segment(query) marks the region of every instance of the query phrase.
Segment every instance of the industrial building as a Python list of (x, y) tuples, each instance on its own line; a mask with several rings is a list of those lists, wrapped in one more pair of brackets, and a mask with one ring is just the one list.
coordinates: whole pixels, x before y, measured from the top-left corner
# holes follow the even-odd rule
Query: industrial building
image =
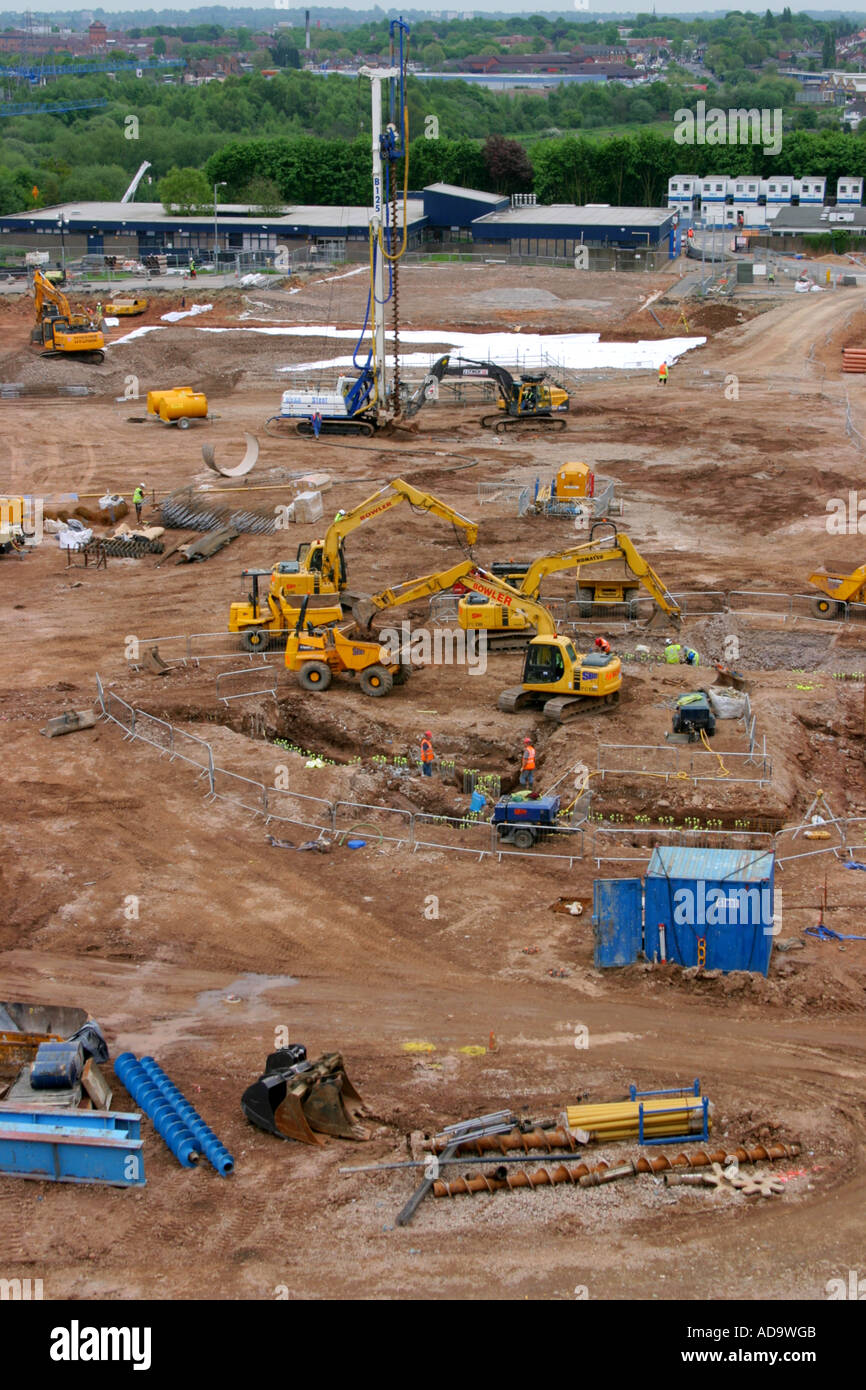
[[(132, 259), (164, 253), (210, 260), (215, 243), (222, 258), (242, 253), (276, 254), (280, 246), (292, 250), (310, 246), (337, 258), (362, 259), (366, 252), (372, 208), (357, 206), (291, 206), (276, 217), (244, 204), (219, 205), (215, 211), (186, 216), (166, 212), (161, 203), (82, 202), (0, 216), (0, 259), (6, 249), (47, 251), (59, 262), (61, 254), (73, 261), (86, 254)], [(506, 196), (435, 182), (407, 199), (408, 244), (411, 250), (456, 239), (469, 239), (479, 247), (518, 254), (573, 258), (577, 247), (629, 251), (637, 260), (644, 252), (670, 259), (679, 253), (676, 212), (670, 209), (561, 204), (541, 207), (528, 195)]]
[(434, 183), (423, 190), (423, 206), (428, 228), (441, 232), (450, 231), (456, 232), (468, 228), (473, 221), (489, 213), (505, 211), (512, 205), (508, 196), (489, 193), (444, 183)]
[[(756, 175), (728, 176), (714, 173), (703, 177), (679, 174), (669, 178), (667, 208), (677, 211), (684, 220), (701, 219), (705, 225), (735, 228), (770, 228), (784, 210), (805, 207), (815, 209), (828, 205), (827, 179), (822, 176), (805, 176), (799, 179), (783, 174), (764, 179)], [(862, 203), (863, 179), (856, 177), (839, 177), (834, 203), (831, 198), (830, 205), (858, 206)]]
[(550, 206), (534, 205), (511, 207), (476, 218), (470, 226), (475, 243), (493, 244), (514, 254), (573, 257), (579, 248), (619, 248), (636, 252), (662, 253), (671, 259), (679, 253), (678, 216), (672, 209), (594, 205), (555, 204)]
[[(214, 213), (186, 216), (166, 212), (161, 203), (81, 202), (0, 216), (0, 258), (6, 246), (48, 251), (59, 257), (62, 237), (65, 254), (72, 260), (86, 254), (115, 255), (122, 258), (138, 258), (159, 252), (210, 258), (216, 243), (222, 256), (238, 252), (276, 252), (280, 244), (292, 248), (312, 244), (324, 250), (340, 252), (352, 240), (366, 248), (372, 208), (360, 206), (292, 206), (279, 216), (267, 216), (249, 205), (220, 205)], [(419, 245), (426, 218), (422, 197), (407, 200), (409, 247)], [(399, 214), (402, 227), (402, 203)]]

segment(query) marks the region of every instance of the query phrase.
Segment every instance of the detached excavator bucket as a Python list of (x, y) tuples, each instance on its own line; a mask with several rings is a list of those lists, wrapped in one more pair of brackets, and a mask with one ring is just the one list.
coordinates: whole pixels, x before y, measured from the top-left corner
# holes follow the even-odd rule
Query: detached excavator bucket
[(365, 1103), (352, 1085), (343, 1067), (341, 1054), (326, 1054), (315, 1062), (305, 1062), (264, 1075), (244, 1092), (241, 1103), (246, 1118), (265, 1131), (305, 1143), (322, 1144), (321, 1134), (350, 1139), (365, 1139), (368, 1133), (356, 1120)]
[(357, 1116), (363, 1109), (363, 1101), (350, 1082), (344, 1070), (340, 1068), (331, 1075), (316, 1083), (303, 1103), (303, 1112), (307, 1122), (314, 1131), (336, 1137), (352, 1139), (362, 1139), (367, 1137), (367, 1131), (357, 1121)]
[(289, 1090), (285, 1073), (262, 1077), (244, 1092), (241, 1103), (244, 1114), (253, 1124), (267, 1132), (307, 1143), (320, 1144), (324, 1142), (311, 1129), (304, 1116), (301, 1099)]

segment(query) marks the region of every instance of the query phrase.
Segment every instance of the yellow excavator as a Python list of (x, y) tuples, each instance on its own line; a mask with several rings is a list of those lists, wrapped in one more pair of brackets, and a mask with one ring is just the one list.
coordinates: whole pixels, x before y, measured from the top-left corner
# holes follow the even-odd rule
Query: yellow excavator
[[(543, 577), (568, 569), (577, 569), (580, 576), (577, 589), (580, 617), (592, 616), (594, 609), (584, 612), (584, 606), (594, 603), (631, 602), (638, 592), (637, 585), (626, 580), (615, 586), (601, 580), (597, 586), (583, 571), (596, 564), (623, 561), (629, 572), (649, 593), (657, 606), (649, 624), (664, 614), (672, 626), (679, 626), (681, 614), (679, 606), (655, 571), (639, 553), (626, 533), (603, 536), (598, 542), (592, 539), (593, 527), (588, 541), (567, 549), (542, 556), (523, 565), (513, 562), (494, 565), (491, 571), (499, 578), (503, 578), (522, 595), (537, 599)], [(458, 606), (458, 624), (465, 630), (479, 629), (487, 632), (489, 647), (500, 650), (524, 647), (533, 626), (523, 611), (514, 609), (513, 605), (502, 605), (474, 593), (461, 599)], [(606, 590), (613, 587), (620, 596), (611, 598)]]
[(607, 712), (618, 703), (622, 681), (621, 662), (615, 655), (598, 652), (579, 654), (570, 638), (557, 633), (554, 618), (542, 604), (470, 561), (465, 561), (449, 569), (406, 581), (376, 594), (351, 599), (355, 624), (322, 631), (292, 633), (286, 645), (286, 666), (299, 674), (300, 683), (308, 689), (326, 689), (335, 671), (361, 674), (361, 687), (367, 695), (382, 696), (409, 677), (408, 657), (360, 634), (377, 613), (442, 592), (458, 581), (474, 593), (522, 615), (537, 633), (528, 644), (521, 684), (500, 693), (498, 708), (509, 713), (540, 704), (545, 717), (562, 723), (584, 712)]
[(36, 323), (31, 333), (31, 342), (41, 347), (43, 356), (73, 356), (79, 360), (91, 363), (101, 363), (104, 359), (105, 340), (102, 333), (88, 314), (73, 314), (67, 297), (38, 269), (34, 269), (34, 284)]
[[(289, 603), (289, 598), (319, 595), (342, 595), (345, 603), (351, 602), (351, 595), (345, 593), (348, 573), (343, 540), (356, 528), (385, 514), (403, 503), (408, 503), (416, 511), (429, 513), (449, 522), (464, 535), (466, 547), (471, 547), (477, 539), (478, 526), (431, 494), (420, 491), (401, 479), (395, 479), (346, 513), (338, 513), (322, 539), (298, 545), (296, 560), (280, 562), (273, 568), (269, 590), (259, 599), (258, 581), (267, 571), (245, 572), (254, 582), (246, 603), (233, 603), (230, 609), (228, 631), (244, 634), (243, 643), (247, 650), (263, 649), (277, 635), (290, 632), (297, 622), (300, 610)], [(307, 620), (322, 625), (339, 620), (343, 615), (339, 601), (326, 609), (310, 610)]]
[(497, 414), (483, 416), (480, 422), (483, 428), (493, 429), (498, 434), (515, 431), (525, 425), (548, 431), (565, 431), (568, 422), (561, 416), (569, 410), (570, 400), (568, 391), (559, 383), (549, 381), (544, 372), (522, 373), (516, 381), (511, 372), (498, 364), (459, 358), (445, 358), (444, 376), (473, 380), (489, 379), (495, 382), (499, 394)]

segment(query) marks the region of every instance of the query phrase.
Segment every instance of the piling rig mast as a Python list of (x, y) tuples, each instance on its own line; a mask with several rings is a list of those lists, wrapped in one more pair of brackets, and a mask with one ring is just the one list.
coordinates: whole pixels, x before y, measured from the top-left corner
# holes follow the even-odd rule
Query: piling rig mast
[[(408, 114), (405, 85), (408, 51), (409, 26), (401, 18), (390, 22), (390, 65), (382, 68), (361, 67), (360, 74), (370, 79), (372, 118), (372, 212), (369, 225), (370, 257), (370, 286), (364, 323), (352, 357), (358, 376), (340, 376), (336, 390), (287, 390), (283, 395), (280, 414), (266, 424), (294, 421), (298, 432), (305, 435), (334, 434), (373, 434), (375, 430), (416, 413), (428, 398), (433, 380), (440, 381), (446, 359), (441, 359), (414, 394), (404, 402), (399, 369), (399, 263), (407, 247), (408, 151)], [(393, 371), (389, 373), (386, 346), (386, 312), (389, 301), (392, 307)], [(402, 234), (398, 225), (398, 165), (402, 162)], [(388, 121), (383, 122), (383, 89), (388, 86)], [(365, 361), (358, 359), (369, 328), (370, 342)]]

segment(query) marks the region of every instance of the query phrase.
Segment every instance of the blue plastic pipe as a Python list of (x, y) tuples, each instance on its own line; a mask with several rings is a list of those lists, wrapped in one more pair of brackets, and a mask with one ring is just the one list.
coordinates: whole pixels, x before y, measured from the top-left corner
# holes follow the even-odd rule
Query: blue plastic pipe
[(173, 1108), (191, 1133), (197, 1148), (208, 1160), (221, 1176), (228, 1177), (234, 1171), (234, 1159), (197, 1112), (152, 1057), (146, 1056), (141, 1058), (140, 1066), (164, 1098)]
[(197, 1163), (200, 1149), (193, 1134), (148, 1075), (132, 1053), (126, 1052), (115, 1058), (114, 1072), (137, 1104), (151, 1120), (157, 1132), (177, 1159), (183, 1166), (192, 1167)]

